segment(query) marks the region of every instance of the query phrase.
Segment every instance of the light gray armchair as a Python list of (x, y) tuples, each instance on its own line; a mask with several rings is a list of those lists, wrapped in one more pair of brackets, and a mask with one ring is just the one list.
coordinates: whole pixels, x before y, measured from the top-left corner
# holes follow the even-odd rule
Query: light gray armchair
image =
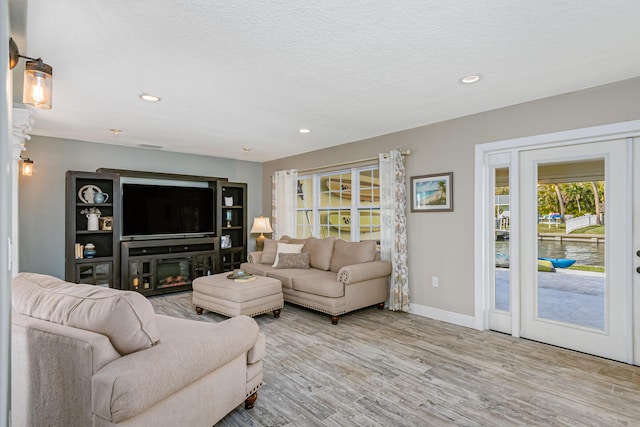
[(246, 407), (252, 407), (262, 382), (262, 360), (265, 354), (265, 340), (253, 318), (241, 316), (215, 324), (156, 315), (149, 301), (138, 293), (69, 283), (49, 276), (21, 272), (13, 281), (12, 350), (12, 422), (14, 426), (56, 425), (63, 426), (211, 426), (244, 402)]

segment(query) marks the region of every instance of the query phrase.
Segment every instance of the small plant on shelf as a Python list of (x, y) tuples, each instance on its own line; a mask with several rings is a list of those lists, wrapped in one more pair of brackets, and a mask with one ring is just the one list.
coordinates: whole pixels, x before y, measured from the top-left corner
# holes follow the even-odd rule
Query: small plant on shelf
[(99, 217), (101, 216), (101, 212), (98, 208), (94, 207), (89, 207), (91, 208), (87, 208), (80, 211), (80, 214), (87, 215), (96, 215)]

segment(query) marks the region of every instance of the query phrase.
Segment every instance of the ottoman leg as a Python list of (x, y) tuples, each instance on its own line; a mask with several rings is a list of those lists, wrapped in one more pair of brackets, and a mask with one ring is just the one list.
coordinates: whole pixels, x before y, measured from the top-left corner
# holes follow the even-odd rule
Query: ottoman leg
[(279, 318), (281, 313), (281, 309), (275, 309), (277, 310), (273, 310), (273, 313), (275, 318)]
[(332, 325), (337, 325), (339, 320), (339, 316), (331, 316), (330, 318)]
[(203, 309), (201, 307), (197, 307), (196, 305), (195, 309), (197, 314), (200, 315), (203, 313)]

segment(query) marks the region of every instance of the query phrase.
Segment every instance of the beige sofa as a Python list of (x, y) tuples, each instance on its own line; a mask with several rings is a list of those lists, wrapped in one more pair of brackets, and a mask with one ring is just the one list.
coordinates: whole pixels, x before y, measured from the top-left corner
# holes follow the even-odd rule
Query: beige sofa
[[(378, 260), (376, 241), (349, 242), (331, 237), (323, 238), (293, 239), (285, 236), (278, 241), (266, 240), (263, 252), (250, 252), (247, 263), (242, 263), (241, 268), (250, 273), (279, 279), (282, 283), (284, 297), (285, 301), (329, 314), (334, 325), (338, 323), (340, 315), (355, 310), (374, 305), (382, 309), (388, 297), (388, 279), (392, 269), (390, 262)], [(301, 254), (283, 254), (278, 252), (284, 249), (294, 251), (301, 248)], [(276, 254), (279, 262), (277, 265)]]
[(242, 315), (216, 324), (156, 315), (149, 301), (138, 293), (70, 283), (48, 276), (22, 272), (13, 279), (12, 350), (12, 426), (211, 426), (243, 402), (248, 407), (252, 407), (262, 380), (262, 360), (265, 354), (265, 341), (253, 319)]

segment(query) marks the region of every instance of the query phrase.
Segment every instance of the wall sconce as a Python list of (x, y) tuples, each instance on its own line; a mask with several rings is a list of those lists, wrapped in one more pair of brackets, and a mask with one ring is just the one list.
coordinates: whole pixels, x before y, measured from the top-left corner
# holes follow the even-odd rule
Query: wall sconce
[(10, 62), (10, 69), (13, 69), (17, 64), (20, 58), (28, 59), (25, 66), (23, 92), (23, 103), (42, 109), (51, 109), (52, 105), (52, 67), (43, 62), (41, 58), (33, 58), (21, 55), (15, 42), (10, 38), (9, 46)]
[(24, 176), (32, 176), (33, 174), (34, 167), (34, 163), (31, 159), (27, 158), (21, 158), (22, 164), (21, 170), (21, 174)]
[(271, 227), (269, 218), (261, 216), (258, 218), (254, 218), (253, 226), (250, 233), (261, 233), (259, 237), (256, 238), (256, 250), (261, 252), (264, 248), (264, 243), (266, 239), (263, 233), (272, 233), (273, 231)]

